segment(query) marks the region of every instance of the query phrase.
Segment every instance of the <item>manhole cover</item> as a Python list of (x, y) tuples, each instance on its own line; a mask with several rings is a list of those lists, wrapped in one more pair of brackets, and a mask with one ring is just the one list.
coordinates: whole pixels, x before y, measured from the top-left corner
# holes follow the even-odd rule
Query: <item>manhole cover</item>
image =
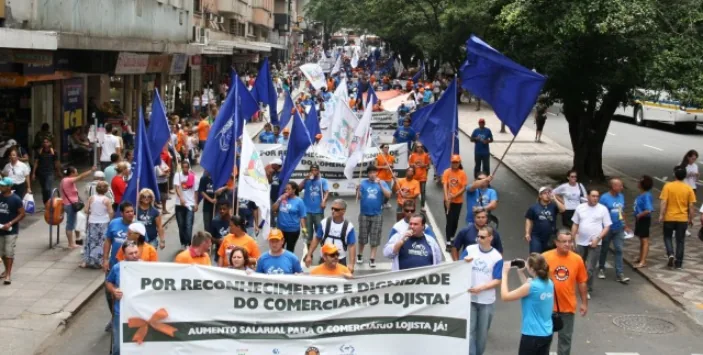
[(676, 326), (672, 323), (666, 320), (659, 318), (650, 316), (638, 315), (624, 315), (613, 318), (613, 323), (617, 326), (632, 332), (651, 334), (662, 334), (674, 332), (676, 330)]

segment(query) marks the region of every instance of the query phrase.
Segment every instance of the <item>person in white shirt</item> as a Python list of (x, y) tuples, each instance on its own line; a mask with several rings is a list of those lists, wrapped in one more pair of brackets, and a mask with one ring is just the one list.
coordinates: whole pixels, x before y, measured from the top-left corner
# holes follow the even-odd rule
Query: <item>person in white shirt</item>
[(466, 248), (466, 253), (464, 260), (470, 259), (472, 263), (471, 287), (468, 291), (471, 295), (470, 340), (470, 355), (482, 355), (485, 350), (487, 339), (487, 334), (490, 327), (495, 309), (496, 293), (495, 289), (501, 284), (503, 265), (503, 256), (491, 246), (493, 235), (493, 227), (485, 226), (478, 230), (478, 244), (471, 245)]
[(12, 188), (17, 196), (23, 199), (26, 193), (32, 194), (30, 175), (31, 171), (28, 165), (19, 160), (20, 157), (16, 146), (9, 149), (9, 161), (5, 166), (2, 172), (3, 175), (12, 179), (13, 184)]
[(179, 231), (179, 236), (182, 249), (186, 249), (191, 243), (192, 230), (193, 228), (194, 214), (198, 209), (198, 200), (197, 191), (198, 183), (197, 178), (194, 173), (190, 168), (190, 163), (185, 159), (181, 164), (182, 171), (174, 174), (173, 182), (178, 200), (175, 209), (176, 219)]
[(587, 202), (587, 192), (584, 186), (578, 182), (578, 173), (574, 170), (569, 170), (567, 173), (568, 182), (560, 185), (553, 191), (556, 198), (565, 205), (565, 210), (562, 214), (562, 225), (566, 228), (570, 229), (573, 223), (572, 218), (577, 207), (582, 203)]
[(586, 263), (588, 278), (587, 284), (589, 293), (588, 299), (593, 288), (594, 273), (597, 267), (602, 241), (604, 237), (608, 234), (609, 228), (612, 223), (608, 208), (599, 203), (600, 193), (596, 190), (590, 190), (588, 196), (588, 202), (582, 204), (577, 207), (572, 218), (573, 225), (570, 233), (576, 237), (576, 251)]
[(109, 123), (105, 125), (105, 134), (102, 145), (99, 147), (100, 163), (100, 168), (104, 171), (111, 163), (111, 155), (114, 153), (121, 155), (121, 139), (113, 135), (112, 130), (112, 124)]
[(699, 156), (696, 150), (689, 150), (684, 157), (682, 161), (681, 166), (686, 169), (686, 176), (684, 182), (688, 185), (696, 192), (697, 184), (700, 175), (697, 163)]

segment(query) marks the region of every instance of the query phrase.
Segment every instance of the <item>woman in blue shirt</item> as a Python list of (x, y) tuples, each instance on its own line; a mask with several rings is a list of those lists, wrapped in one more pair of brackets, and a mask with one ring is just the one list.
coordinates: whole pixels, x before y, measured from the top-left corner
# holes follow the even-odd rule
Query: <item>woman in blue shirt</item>
[(549, 267), (542, 254), (532, 253), (528, 259), (526, 267), (529, 275), (535, 278), (527, 278), (523, 272), (525, 268), (524, 264), (519, 266), (518, 275), (523, 282), (519, 288), (510, 291), (508, 287), (508, 278), (511, 262), (505, 262), (503, 268), (503, 274), (501, 282), (501, 299), (506, 302), (520, 300), (522, 307), (522, 336), (520, 342), (518, 355), (548, 355), (553, 335), (552, 315), (554, 304), (554, 285), (549, 276)]
[(283, 233), (285, 244), (285, 248), (293, 253), (301, 230), (307, 235), (306, 224), (306, 208), (302, 199), (298, 197), (299, 188), (296, 182), (288, 182), (283, 193), (274, 204), (272, 208), (277, 214), (277, 226)]
[(653, 210), (653, 199), (650, 191), (653, 186), (653, 182), (652, 177), (645, 175), (638, 181), (638, 186), (640, 193), (637, 197), (634, 204), (635, 220), (635, 224), (634, 235), (640, 238), (640, 256), (635, 262), (634, 268), (639, 268), (646, 267), (646, 260), (648, 255), (651, 220), (651, 213)]

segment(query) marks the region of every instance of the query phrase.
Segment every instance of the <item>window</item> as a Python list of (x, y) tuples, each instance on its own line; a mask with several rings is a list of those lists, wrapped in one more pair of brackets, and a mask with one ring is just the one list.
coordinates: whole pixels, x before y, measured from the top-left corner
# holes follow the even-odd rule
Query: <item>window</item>
[(246, 25), (243, 23), (239, 23), (238, 26), (238, 30), (236, 34), (238, 36), (245, 36), (246, 32)]
[(248, 23), (247, 28), (247, 35), (250, 36), (254, 36), (254, 25), (252, 23)]
[(193, 0), (193, 11), (196, 13), (201, 13), (202, 11), (202, 7), (201, 0)]
[(236, 35), (237, 33), (237, 24), (236, 20), (232, 19), (229, 19), (229, 24), (228, 33)]

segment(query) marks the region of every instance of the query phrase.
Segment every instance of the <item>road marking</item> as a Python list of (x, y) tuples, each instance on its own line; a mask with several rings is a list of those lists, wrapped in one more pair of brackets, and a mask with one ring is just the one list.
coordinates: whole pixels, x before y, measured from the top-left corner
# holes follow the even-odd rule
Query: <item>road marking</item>
[(663, 183), (667, 183), (668, 176), (664, 176), (661, 178), (655, 176), (654, 179)]
[(453, 260), (450, 253), (446, 252), (446, 240), (443, 234), (440, 230), (439, 226), (429, 208), (426, 208), (426, 214), (440, 247), (444, 256), (446, 262), (450, 262)]
[(558, 116), (559, 115), (551, 112), (547, 112), (547, 114), (554, 116)]
[(659, 151), (663, 151), (663, 149), (649, 145), (645, 144), (643, 144), (643, 146)]
[(639, 355), (639, 353), (625, 352), (627, 353), (619, 352), (606, 352), (605, 355)]
[(616, 136), (616, 134), (609, 132), (607, 132), (607, 134), (612, 136)]

